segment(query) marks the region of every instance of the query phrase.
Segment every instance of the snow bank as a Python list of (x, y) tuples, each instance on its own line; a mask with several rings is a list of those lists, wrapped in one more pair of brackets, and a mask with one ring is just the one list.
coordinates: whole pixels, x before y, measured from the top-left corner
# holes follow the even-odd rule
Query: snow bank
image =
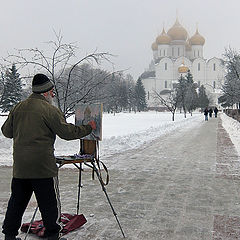
[(235, 147), (237, 151), (239, 156), (240, 156), (240, 123), (236, 120), (230, 117), (229, 117), (225, 114), (220, 114), (222, 120), (222, 124), (225, 129), (228, 133), (231, 139), (231, 140)]
[[(115, 115), (111, 114), (103, 114), (103, 139), (100, 143), (100, 156), (102, 157), (107, 156), (124, 151), (137, 148), (144, 144), (148, 143), (163, 135), (174, 131), (193, 127), (204, 121), (202, 114), (196, 113), (192, 116), (188, 115), (185, 119), (182, 114), (177, 113), (174, 123), (171, 119), (171, 113), (147, 112), (142, 113), (120, 113)], [(67, 141), (57, 138), (55, 146), (55, 155), (65, 155), (78, 153), (79, 149), (79, 140)], [(0, 165), (12, 165), (12, 140), (5, 138), (0, 132)], [(1, 126), (7, 117), (0, 117)], [(70, 117), (67, 121), (74, 123), (74, 117)]]

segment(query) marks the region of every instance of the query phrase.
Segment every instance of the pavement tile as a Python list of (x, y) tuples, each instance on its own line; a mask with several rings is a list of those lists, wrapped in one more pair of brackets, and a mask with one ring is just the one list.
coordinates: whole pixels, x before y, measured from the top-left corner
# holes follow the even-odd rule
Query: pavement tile
[(231, 240), (236, 239), (240, 239), (240, 217), (232, 216), (227, 216), (215, 215), (214, 218), (213, 235), (213, 239), (227, 239)]
[[(172, 240), (227, 240), (240, 239), (240, 165), (239, 158), (229, 137), (222, 125), (220, 118), (214, 119), (202, 123), (197, 127), (184, 132), (178, 131), (155, 140), (149, 145), (145, 145), (137, 151), (128, 151), (119, 155), (115, 155), (111, 157), (115, 162), (119, 162), (119, 168), (110, 169), (110, 182), (106, 189), (126, 236), (126, 240), (159, 240), (163, 239)], [(80, 212), (84, 214), (88, 222), (81, 228), (67, 235), (68, 239), (75, 240), (114, 240), (123, 239), (115, 218), (97, 179), (91, 180), (91, 170), (85, 168), (83, 174), (80, 207)], [(76, 212), (78, 169), (61, 169), (59, 173), (62, 207), (64, 212)], [(0, 220), (2, 224), (9, 195), (11, 168), (0, 167), (1, 178), (0, 195)], [(33, 197), (24, 216), (24, 222), (29, 221), (36, 206), (36, 202)], [(34, 240), (39, 239), (31, 235), (28, 240)], [(19, 235), (24, 239), (24, 234)], [(39, 212), (36, 218), (40, 218)], [(2, 236), (0, 232), (0, 240)]]

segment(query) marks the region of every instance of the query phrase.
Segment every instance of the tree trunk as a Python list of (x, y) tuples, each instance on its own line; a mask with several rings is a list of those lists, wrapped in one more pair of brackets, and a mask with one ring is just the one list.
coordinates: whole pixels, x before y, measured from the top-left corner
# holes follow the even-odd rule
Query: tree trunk
[(187, 109), (183, 108), (184, 116), (185, 119), (186, 117), (186, 110)]

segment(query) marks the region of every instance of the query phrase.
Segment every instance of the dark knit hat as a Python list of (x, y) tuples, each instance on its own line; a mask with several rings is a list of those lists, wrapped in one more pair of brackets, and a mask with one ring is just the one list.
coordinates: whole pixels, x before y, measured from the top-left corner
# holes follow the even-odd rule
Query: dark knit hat
[(47, 76), (43, 74), (37, 74), (33, 77), (32, 86), (32, 92), (37, 93), (43, 93), (47, 92), (53, 88), (54, 86), (53, 84)]

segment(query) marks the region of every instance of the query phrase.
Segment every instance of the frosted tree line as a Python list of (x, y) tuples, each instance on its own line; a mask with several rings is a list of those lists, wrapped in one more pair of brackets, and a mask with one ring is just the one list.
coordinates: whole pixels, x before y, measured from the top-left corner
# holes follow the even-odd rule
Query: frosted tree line
[[(130, 74), (126, 75), (126, 76), (121, 73), (117, 73), (113, 74), (103, 70), (94, 68), (90, 64), (86, 63), (75, 68), (71, 77), (71, 85), (68, 86), (69, 96), (64, 100), (64, 91), (66, 91), (67, 84), (66, 77), (69, 73), (69, 69), (68, 68), (62, 78), (58, 83), (57, 89), (58, 93), (62, 98), (56, 99), (56, 105), (62, 110), (67, 107), (67, 111), (65, 111), (65, 116), (68, 117), (74, 114), (75, 108), (76, 105), (82, 103), (103, 103), (104, 111), (114, 113), (125, 111), (145, 111), (147, 106), (145, 98), (146, 96), (144, 88), (140, 79), (136, 83)], [(6, 71), (1, 74), (1, 89), (0, 107), (2, 112), (8, 112), (20, 101), (28, 97), (31, 92), (31, 88), (23, 88), (22, 79), (16, 68), (14, 63), (11, 68), (7, 68)], [(57, 101), (61, 101), (59, 105), (57, 103)]]
[(125, 75), (123, 71), (111, 71), (104, 70), (101, 66), (102, 62), (107, 62), (111, 64), (111, 54), (104, 52), (96, 52), (89, 54), (84, 57), (78, 57), (78, 45), (71, 43), (64, 43), (61, 34), (55, 34), (56, 40), (47, 43), (48, 53), (47, 55), (44, 50), (38, 48), (20, 49), (14, 54), (11, 54), (4, 59), (5, 66), (1, 72), (0, 87), (1, 94), (0, 105), (2, 112), (7, 112), (21, 100), (25, 99), (31, 92), (30, 89), (23, 88), (22, 83), (22, 79), (28, 79), (30, 82), (33, 76), (20, 76), (19, 71), (33, 66), (34, 72), (40, 72), (46, 74), (53, 81), (55, 92), (55, 105), (62, 110), (66, 117), (70, 117), (74, 113), (76, 105), (82, 103), (103, 103), (105, 111), (109, 112), (132, 111), (142, 111), (146, 110), (146, 94), (140, 78), (136, 82), (130, 74)]
[(240, 107), (240, 53), (237, 51), (233, 49), (229, 48), (230, 49), (225, 49), (224, 58), (224, 62), (226, 70), (225, 82), (224, 83), (222, 87), (222, 89), (223, 93), (221, 97), (219, 97), (219, 103), (221, 103), (223, 107), (228, 107), (232, 108), (235, 107), (239, 109)]

